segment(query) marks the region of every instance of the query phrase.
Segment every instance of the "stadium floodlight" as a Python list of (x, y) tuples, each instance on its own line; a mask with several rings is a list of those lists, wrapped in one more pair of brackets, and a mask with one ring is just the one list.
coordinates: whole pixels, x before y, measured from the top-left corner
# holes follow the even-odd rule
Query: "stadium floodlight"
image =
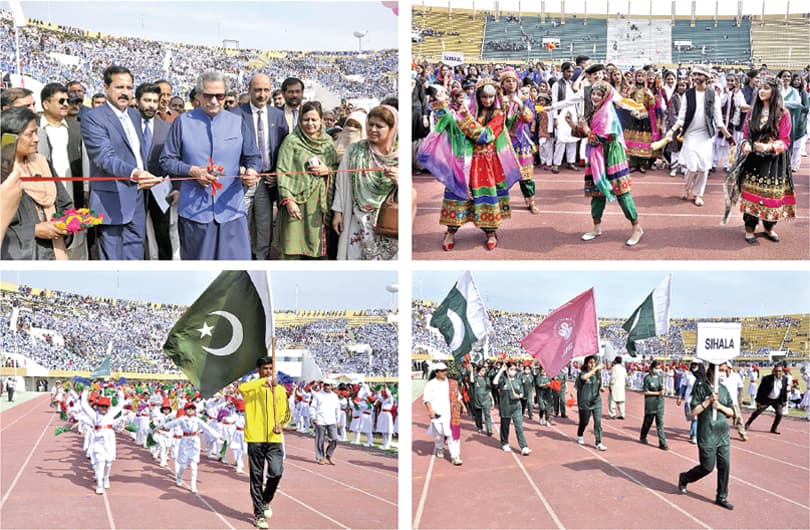
[(397, 306), (397, 296), (399, 289), (398, 284), (390, 284), (386, 286), (386, 290), (391, 294), (391, 309), (392, 313), (396, 312)]
[(358, 46), (359, 51), (362, 51), (362, 39), (368, 34), (368, 30), (357, 30), (353, 32), (353, 36), (358, 39)]

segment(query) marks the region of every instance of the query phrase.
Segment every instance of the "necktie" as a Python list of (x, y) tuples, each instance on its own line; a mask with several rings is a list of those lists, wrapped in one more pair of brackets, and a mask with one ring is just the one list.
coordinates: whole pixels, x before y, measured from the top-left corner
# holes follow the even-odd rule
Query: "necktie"
[(145, 150), (147, 154), (151, 153), (152, 141), (151, 120), (144, 120), (144, 129), (143, 133), (145, 146)]
[(129, 145), (136, 158), (138, 168), (143, 169), (143, 162), (140, 150), (140, 142), (137, 136), (137, 133), (133, 123), (128, 116), (124, 115), (119, 117), (123, 129)]
[(263, 111), (258, 109), (257, 116), (257, 141), (261, 156), (262, 167), (262, 171), (265, 171), (269, 169), (268, 156), (268, 151), (265, 139), (265, 127), (263, 115)]

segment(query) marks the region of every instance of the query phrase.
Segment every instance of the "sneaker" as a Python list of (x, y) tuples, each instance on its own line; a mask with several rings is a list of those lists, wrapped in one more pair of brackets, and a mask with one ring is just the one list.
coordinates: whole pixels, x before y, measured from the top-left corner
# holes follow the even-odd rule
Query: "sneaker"
[(105, 479), (103, 485), (103, 486), (105, 489), (109, 489), (110, 487), (110, 483), (109, 479)]
[(648, 444), (647, 438), (645, 437), (639, 439), (639, 442), (646, 445)]
[(577, 442), (579, 445), (583, 445), (585, 444), (584, 437), (581, 436), (577, 438)]
[(527, 456), (531, 453), (531, 449), (528, 447), (524, 447), (523, 449), (522, 447), (521, 453), (523, 456)]
[(329, 464), (334, 466), (335, 464), (336, 466), (336, 462), (332, 457), (328, 456), (327, 455), (326, 459)]
[(182, 487), (182, 479), (180, 478), (176, 478), (176, 484), (178, 487)]
[(690, 443), (693, 444), (697, 444), (697, 441), (695, 436), (694, 436), (690, 438)]
[(509, 445), (503, 445), (502, 447), (503, 451), (507, 452), (511, 452), (511, 449)]
[(686, 482), (685, 482), (683, 473), (679, 474), (678, 484), (678, 488), (680, 493), (682, 494), (686, 494), (687, 492)]
[(606, 451), (607, 449), (608, 448), (601, 443), (600, 443), (596, 445), (596, 448), (601, 451)]
[(192, 494), (197, 494), (198, 492), (197, 488), (195, 487), (197, 486), (193, 487), (192, 487), (190, 491), (191, 491)]
[(716, 504), (727, 509), (728, 510), (734, 510), (734, 505), (729, 502), (725, 499), (716, 499), (715, 504)]
[(265, 518), (265, 517), (260, 516), (255, 518), (254, 524), (256, 528), (263, 529), (267, 529), (270, 527), (269, 526)]
[(104, 489), (101, 487), (97, 487), (95, 491), (95, 492), (97, 495), (101, 495), (104, 493)]
[(266, 520), (272, 517), (273, 513), (272, 509), (269, 503), (264, 505), (264, 509), (263, 516)]
[(442, 458), (444, 457), (444, 453), (442, 449), (438, 449), (440, 450), (436, 450), (435, 456), (438, 458)]
[(452, 464), (456, 466), (461, 466), (463, 463), (461, 459), (459, 458), (453, 458), (451, 461)]
[(669, 173), (669, 176), (672, 177), (676, 177), (677, 173), (677, 167), (676, 169), (672, 169)]

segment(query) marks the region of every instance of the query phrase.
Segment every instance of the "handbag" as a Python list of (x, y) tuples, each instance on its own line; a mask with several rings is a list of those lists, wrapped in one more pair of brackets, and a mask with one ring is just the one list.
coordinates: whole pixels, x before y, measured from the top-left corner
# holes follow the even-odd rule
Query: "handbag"
[(374, 225), (374, 230), (377, 235), (398, 238), (398, 187), (394, 187), (380, 206), (377, 212), (377, 216)]

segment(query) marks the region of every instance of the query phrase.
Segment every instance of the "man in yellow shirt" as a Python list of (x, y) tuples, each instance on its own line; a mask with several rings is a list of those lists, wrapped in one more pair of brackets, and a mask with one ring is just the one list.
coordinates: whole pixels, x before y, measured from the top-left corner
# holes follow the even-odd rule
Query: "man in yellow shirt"
[[(268, 356), (257, 359), (258, 378), (240, 385), (239, 390), (245, 400), (245, 441), (247, 441), (250, 472), (250, 490), (255, 518), (255, 527), (264, 529), (268, 528), (267, 519), (272, 516), (271, 502), (282, 477), (283, 469), (283, 429), (290, 421), (291, 417), (285, 388), (276, 382), (272, 358)], [(265, 484), (264, 477), (265, 463), (267, 463), (267, 478)]]

